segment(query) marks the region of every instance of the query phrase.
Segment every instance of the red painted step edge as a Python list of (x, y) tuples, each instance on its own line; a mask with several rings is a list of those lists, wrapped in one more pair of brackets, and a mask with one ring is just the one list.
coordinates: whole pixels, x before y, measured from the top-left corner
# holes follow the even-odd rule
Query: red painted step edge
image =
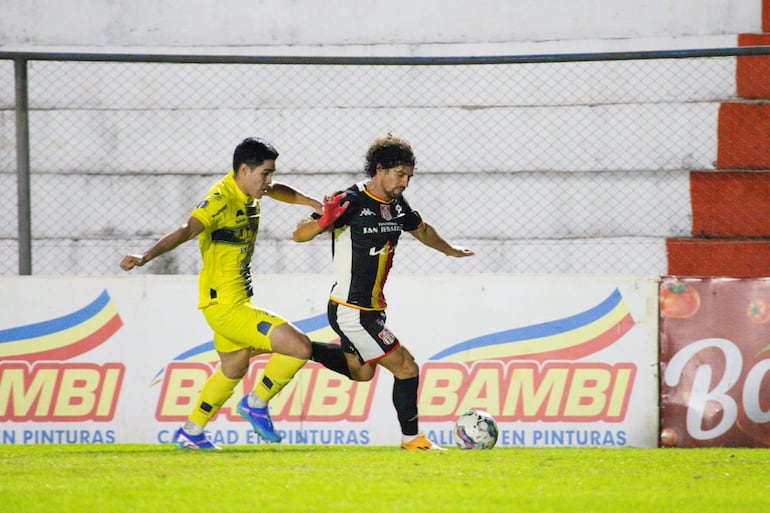
[(770, 240), (722, 240), (674, 238), (666, 240), (668, 260), (668, 274), (682, 276), (718, 276), (741, 277), (765, 277), (770, 276)]
[(693, 220), (692, 235), (696, 237), (711, 237), (728, 238), (733, 237), (770, 238), (770, 171), (738, 172), (723, 172), (695, 171), (690, 173), (690, 188)]
[[(770, 99), (770, 56), (737, 56), (736, 75), (737, 97), (748, 99)], [(770, 46), (770, 34), (743, 34), (738, 36), (738, 46), (744, 47), (751, 46)]]
[(770, 103), (749, 103), (730, 102), (719, 105), (717, 167), (721, 169), (770, 169), (770, 110)]

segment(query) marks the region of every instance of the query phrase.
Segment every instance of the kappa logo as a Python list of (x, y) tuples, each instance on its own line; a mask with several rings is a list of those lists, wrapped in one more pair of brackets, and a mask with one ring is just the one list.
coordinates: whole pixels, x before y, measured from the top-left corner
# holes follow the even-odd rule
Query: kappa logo
[(362, 209), (359, 215), (360, 216), (372, 216), (376, 215), (373, 211), (368, 208), (363, 208), (365, 209)]

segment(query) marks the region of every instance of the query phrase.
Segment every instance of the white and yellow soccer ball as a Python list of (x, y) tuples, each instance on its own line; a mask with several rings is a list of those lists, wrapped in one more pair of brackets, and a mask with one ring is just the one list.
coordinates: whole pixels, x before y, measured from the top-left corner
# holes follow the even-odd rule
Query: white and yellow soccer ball
[(497, 424), (493, 416), (486, 412), (481, 410), (469, 410), (458, 418), (456, 422), (454, 434), (455, 442), (458, 447), (465, 450), (474, 449), (492, 449), (496, 444), (498, 437), (498, 429)]

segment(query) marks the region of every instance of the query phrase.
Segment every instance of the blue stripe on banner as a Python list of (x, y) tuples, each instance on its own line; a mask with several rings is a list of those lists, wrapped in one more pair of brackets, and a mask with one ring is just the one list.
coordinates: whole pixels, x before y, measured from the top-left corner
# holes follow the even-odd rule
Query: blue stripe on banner
[(327, 315), (326, 313), (313, 317), (294, 322), (293, 323), (296, 327), (305, 333), (309, 333), (329, 326)]
[(525, 327), (512, 329), (475, 338), (450, 347), (429, 358), (431, 360), (439, 360), (459, 352), (506, 343), (517, 342), (536, 339), (561, 334), (590, 324), (604, 317), (617, 307), (623, 299), (619, 291), (615, 289), (602, 303), (584, 312), (566, 318)]
[(0, 343), (12, 342), (44, 336), (63, 331), (83, 323), (96, 315), (106, 307), (110, 300), (110, 297), (106, 288), (92, 303), (77, 311), (67, 315), (54, 319), (33, 324), (2, 330), (0, 330)]
[[(182, 361), (200, 354), (215, 350), (213, 340), (208, 341), (188, 350), (174, 357), (173, 361)], [(166, 371), (164, 366), (160, 371), (158, 371), (151, 381), (154, 381)]]
[(174, 361), (183, 361), (194, 356), (205, 353), (209, 351), (213, 351), (215, 349), (213, 340), (208, 341), (188, 350), (178, 355), (174, 359)]

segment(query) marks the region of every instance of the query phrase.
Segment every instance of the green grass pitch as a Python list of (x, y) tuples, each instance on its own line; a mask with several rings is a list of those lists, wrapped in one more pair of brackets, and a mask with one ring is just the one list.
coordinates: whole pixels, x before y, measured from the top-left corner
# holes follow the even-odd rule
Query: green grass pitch
[(770, 452), (759, 449), (667, 449), (497, 448), (487, 451), (408, 452), (392, 447), (326, 446), (274, 446), (228, 447), (222, 452), (184, 451), (161, 445), (8, 445), (0, 447), (0, 508), (4, 513), (125, 512), (250, 512), (261, 513), (312, 512), (359, 513), (497, 511), (538, 512), (667, 512), (686, 513), (770, 511)]

